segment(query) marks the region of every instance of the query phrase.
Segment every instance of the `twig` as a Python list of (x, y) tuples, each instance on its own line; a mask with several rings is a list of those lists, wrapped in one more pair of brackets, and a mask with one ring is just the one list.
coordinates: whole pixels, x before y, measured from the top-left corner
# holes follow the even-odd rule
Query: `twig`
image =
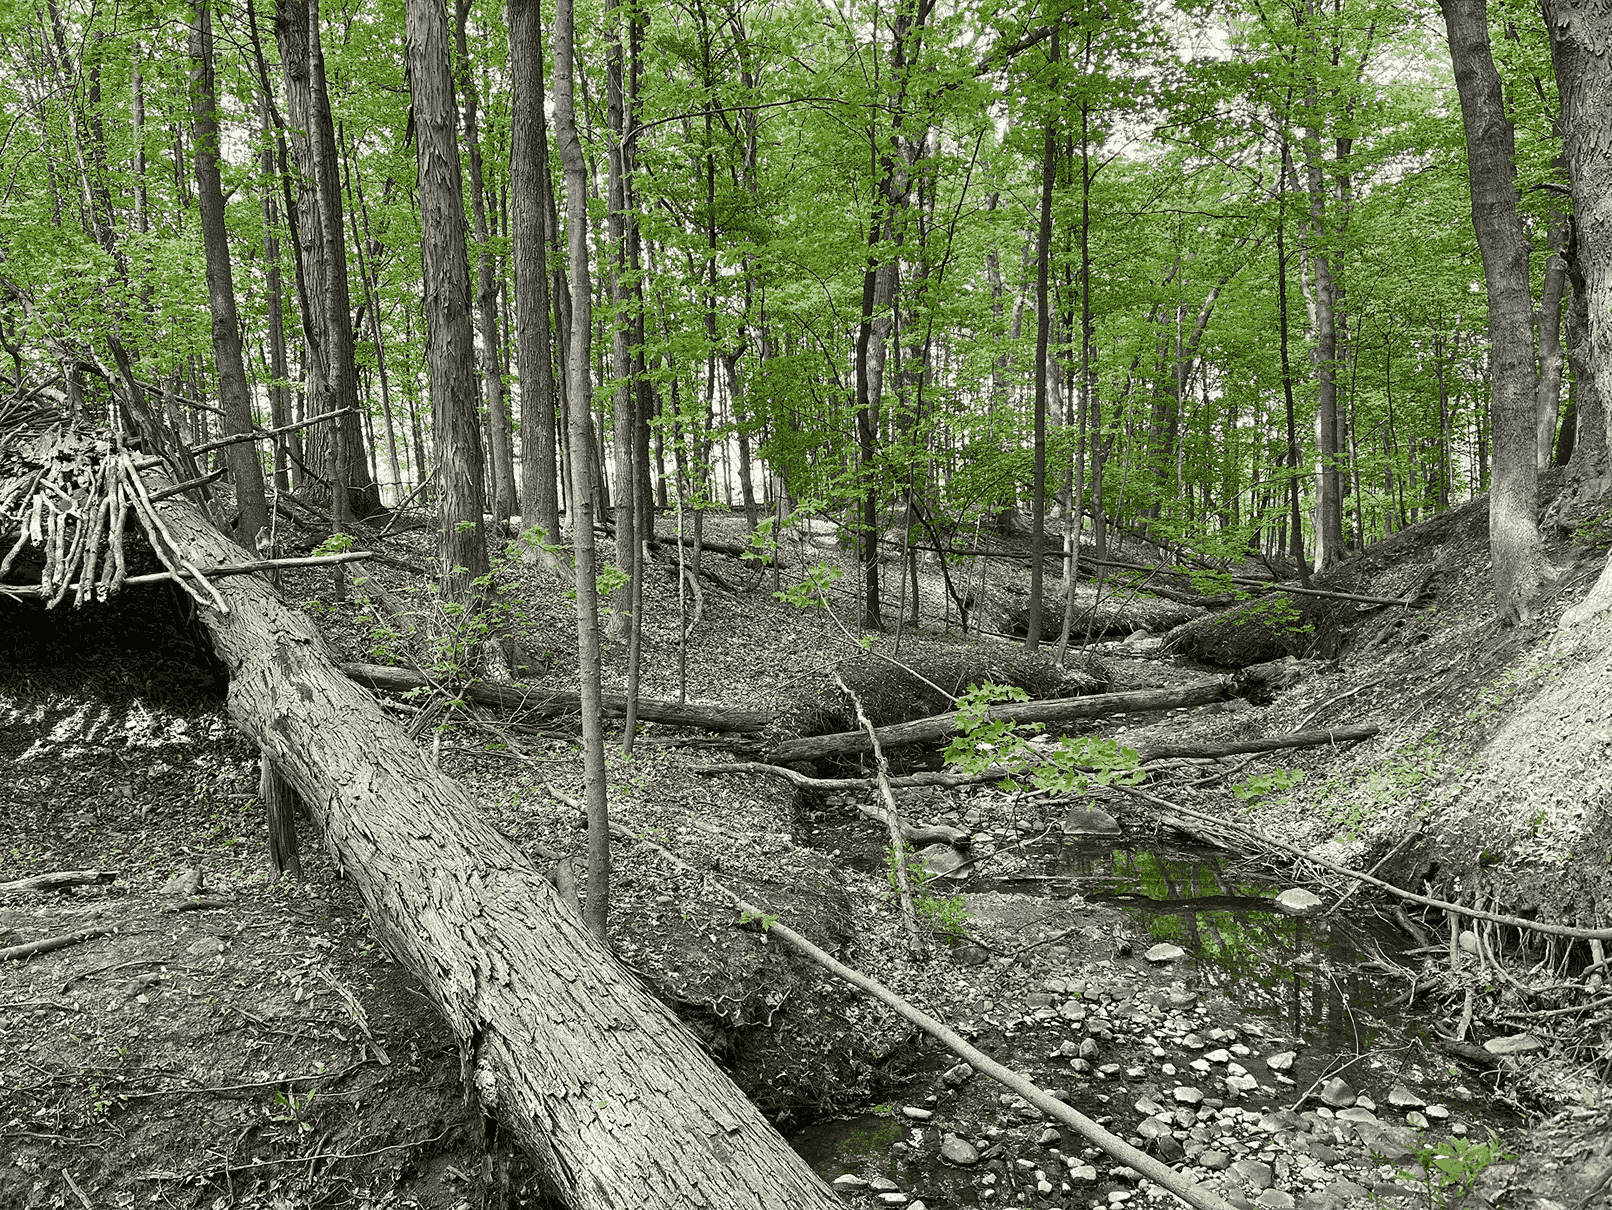
[(878, 740), (876, 731), (858, 695), (850, 689), (843, 677), (836, 671), (834, 677), (836, 683), (852, 702), (857, 719), (869, 736), (875, 759), (875, 772), (880, 792), (885, 804), (885, 818), (891, 839), (892, 865), (904, 922), (909, 935), (910, 946), (915, 953), (927, 953), (928, 949), (920, 927), (909, 881), (906, 860), (907, 850), (902, 832), (902, 821), (889, 781), (889, 766)]
[(1364, 690), (1383, 683), (1388, 677), (1380, 677), (1355, 687), (1318, 704), (1298, 725), (1296, 730), (1302, 731), (1312, 721), (1328, 708)]
[(67, 1169), (62, 1168), (62, 1175), (73, 1192), (77, 1197), (85, 1210), (93, 1210), (93, 1205)]

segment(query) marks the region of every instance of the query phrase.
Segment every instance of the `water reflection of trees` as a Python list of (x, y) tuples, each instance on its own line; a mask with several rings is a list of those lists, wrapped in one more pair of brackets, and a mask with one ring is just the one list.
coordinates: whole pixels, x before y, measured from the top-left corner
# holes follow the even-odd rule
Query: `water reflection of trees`
[(1370, 955), (1368, 936), (1345, 920), (1314, 920), (1281, 914), (1268, 905), (1277, 888), (1239, 874), (1222, 855), (1206, 852), (1116, 848), (1107, 850), (1067, 844), (1054, 859), (1058, 876), (1078, 878), (1087, 897), (1114, 897), (1153, 941), (1181, 944), (1198, 961), (1188, 980), (1221, 992), (1242, 1009), (1280, 1021), (1292, 1035), (1316, 1043), (1334, 1040), (1346, 1046), (1369, 1045), (1375, 1032), (1372, 1021), (1393, 989), (1383, 989), (1359, 964)]

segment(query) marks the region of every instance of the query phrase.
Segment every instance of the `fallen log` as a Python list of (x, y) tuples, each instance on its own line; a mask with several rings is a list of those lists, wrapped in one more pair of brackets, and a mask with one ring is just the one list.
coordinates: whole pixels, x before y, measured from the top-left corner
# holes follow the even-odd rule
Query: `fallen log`
[[(762, 731), (773, 719), (770, 713), (763, 710), (682, 704), (638, 698), (637, 719), (715, 731), (752, 732)], [(454, 686), (454, 691), (475, 704), (547, 715), (575, 714), (581, 710), (580, 694), (572, 691), (475, 681), (463, 686)], [(345, 662), (338, 667), (349, 678), (372, 689), (399, 692), (435, 686), (428, 678), (408, 668)], [(628, 700), (622, 695), (604, 694), (602, 712), (613, 717), (625, 717)]]
[(60, 891), (79, 886), (103, 885), (113, 882), (118, 876), (117, 871), (89, 870), (51, 872), (0, 883), (0, 894), (16, 894), (43, 891)]
[[(1233, 695), (1230, 679), (1218, 679), (1179, 689), (1154, 689), (1007, 704), (990, 707), (987, 718), (1015, 722), (1064, 722), (1113, 714), (1190, 707), (1225, 700)], [(872, 741), (866, 732), (858, 731), (794, 739), (778, 744), (767, 753), (767, 762), (775, 764), (809, 761), (828, 756), (872, 751)], [(887, 748), (946, 738), (957, 732), (958, 713), (954, 711), (875, 729), (880, 746)]]
[(0, 962), (23, 959), (58, 950), (115, 932), (116, 924), (92, 926), (70, 932), (0, 949)]
[[(1223, 756), (1361, 741), (1379, 734), (1379, 726), (1367, 723), (1246, 740), (1219, 743), (1147, 745), (1137, 750), (1139, 765), (1165, 759), (1215, 759)], [(876, 783), (871, 777), (817, 778), (781, 765), (751, 761), (737, 761), (694, 766), (691, 771), (704, 775), (756, 773), (780, 777), (802, 788), (816, 792), (837, 792), (871, 789)], [(990, 783), (1027, 775), (1029, 769), (1023, 766), (996, 766), (975, 774), (925, 772), (889, 777), (889, 785), (894, 788), (936, 787), (953, 788)], [(955, 843), (951, 838), (929, 835), (935, 828), (925, 831), (926, 843), (940, 838)], [(863, 813), (882, 822), (882, 815), (868, 807)]]
[[(337, 863), (355, 883), (385, 944), (421, 982), (460, 1045), (468, 1090), (508, 1128), (567, 1207), (579, 1210), (655, 1207), (667, 1210), (724, 1210), (773, 1205), (825, 1210), (842, 1203), (724, 1075), (671, 1013), (623, 970), (522, 854), (484, 819), (455, 780), (445, 777), (384, 713), (379, 704), (338, 669), (310, 620), (285, 606), (260, 577), (220, 581), (231, 611), (202, 610), (199, 616), (230, 675), (227, 706), (234, 723), (255, 740), (309, 807)], [(199, 565), (237, 562), (243, 554), (182, 497), (159, 504), (178, 547)]]

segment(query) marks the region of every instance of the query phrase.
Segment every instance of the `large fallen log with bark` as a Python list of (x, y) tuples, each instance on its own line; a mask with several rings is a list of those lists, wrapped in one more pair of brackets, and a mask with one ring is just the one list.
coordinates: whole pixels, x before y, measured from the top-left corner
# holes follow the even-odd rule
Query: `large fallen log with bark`
[[(990, 707), (987, 718), (1015, 722), (1065, 722), (1114, 714), (1191, 707), (1225, 700), (1234, 695), (1229, 678), (1219, 678), (1196, 685), (1173, 689), (1155, 689), (1006, 704)], [(776, 745), (765, 756), (769, 763), (782, 764), (871, 751), (874, 743), (866, 731), (858, 731), (792, 739)], [(959, 714), (953, 711), (875, 729), (879, 745), (887, 748), (948, 738), (956, 733)]]
[[(365, 693), (337, 668), (313, 625), (254, 576), (219, 582), (230, 612), (204, 608), (199, 615), (231, 677), (227, 702), (233, 721), (256, 740), (310, 808), (337, 863), (356, 884), (385, 943), (421, 981), (461, 1045), (468, 1079), (485, 1110), (501, 1119), (571, 1210), (719, 1210), (781, 1206), (828, 1210), (840, 1201), (704, 1053), (686, 1029), (600, 946), (521, 853), (482, 818), (460, 787), (442, 774)], [(198, 568), (240, 562), (245, 556), (183, 498), (157, 504), (178, 549)]]
[[(637, 700), (637, 719), (715, 731), (752, 732), (762, 731), (772, 721), (772, 714), (763, 710), (683, 704), (641, 698)], [(533, 686), (505, 685), (475, 680), (467, 685), (454, 685), (447, 687), (470, 702), (508, 710), (550, 715), (576, 714), (582, 707), (579, 693)], [(348, 677), (372, 689), (401, 692), (435, 686), (431, 680), (417, 671), (390, 666), (345, 662), (337, 666)], [(601, 710), (612, 717), (625, 717), (628, 699), (620, 695), (603, 694)]]

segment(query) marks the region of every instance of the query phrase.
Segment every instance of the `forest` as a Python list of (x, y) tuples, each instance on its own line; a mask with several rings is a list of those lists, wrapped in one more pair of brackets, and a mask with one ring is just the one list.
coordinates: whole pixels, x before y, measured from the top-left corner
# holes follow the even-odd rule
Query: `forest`
[[(0, 1136), (21, 1148), (0, 1204), (315, 1206), (769, 1207), (1013, 1205), (1050, 1210), (1159, 1198), (1211, 1210), (1351, 1205), (1424, 1193), (1427, 1205), (1589, 1207), (1612, 1180), (1603, 1119), (1612, 1021), (1604, 991), (1611, 705), (1612, 15), (1598, 3), (1495, 0), (1118, 0), (946, 6), (933, 0), (453, 0), (41, 0), (0, 9), (0, 749), (15, 773), (0, 805), (0, 974), (22, 1063), (3, 1072)], [(204, 1155), (141, 1106), (208, 1097)]]

